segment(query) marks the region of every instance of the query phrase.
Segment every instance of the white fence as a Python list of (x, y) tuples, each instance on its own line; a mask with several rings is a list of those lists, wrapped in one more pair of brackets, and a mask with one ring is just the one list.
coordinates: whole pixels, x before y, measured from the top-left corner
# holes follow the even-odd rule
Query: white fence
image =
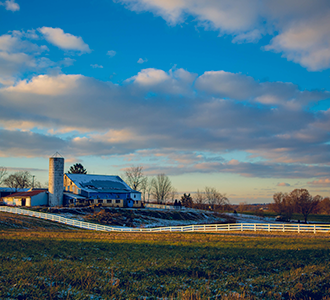
[(227, 231), (253, 231), (282, 232), (313, 233), (330, 233), (330, 225), (306, 224), (286, 224), (252, 223), (219, 224), (192, 225), (184, 226), (161, 227), (153, 228), (134, 228), (116, 227), (85, 222), (62, 217), (57, 215), (32, 211), (13, 207), (4, 206), (0, 206), (0, 211), (13, 213), (30, 216), (53, 221), (64, 224), (86, 229), (101, 231), (122, 232), (213, 232), (218, 231), (222, 232)]

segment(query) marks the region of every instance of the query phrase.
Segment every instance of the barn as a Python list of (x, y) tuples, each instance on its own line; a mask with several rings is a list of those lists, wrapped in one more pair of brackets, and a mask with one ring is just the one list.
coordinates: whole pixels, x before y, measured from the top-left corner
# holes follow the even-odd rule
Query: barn
[(130, 188), (119, 176), (111, 175), (106, 175), (74, 174), (66, 173), (64, 176), (64, 204), (74, 204), (87, 202), (91, 204), (97, 204), (110, 207), (142, 207), (141, 197), (141, 193)]

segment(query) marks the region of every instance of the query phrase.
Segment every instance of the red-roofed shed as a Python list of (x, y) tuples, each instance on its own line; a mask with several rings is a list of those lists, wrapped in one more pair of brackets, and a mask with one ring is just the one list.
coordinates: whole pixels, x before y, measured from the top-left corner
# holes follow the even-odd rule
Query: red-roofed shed
[(18, 192), (5, 197), (2, 197), (2, 201), (6, 204), (8, 205), (19, 206), (32, 206), (47, 205), (48, 203), (48, 191), (45, 189), (38, 189), (34, 190), (25, 192)]

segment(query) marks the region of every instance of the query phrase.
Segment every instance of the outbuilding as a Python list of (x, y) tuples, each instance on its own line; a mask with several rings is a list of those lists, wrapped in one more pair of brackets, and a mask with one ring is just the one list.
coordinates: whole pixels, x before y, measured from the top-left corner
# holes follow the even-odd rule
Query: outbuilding
[(24, 192), (20, 192), (12, 194), (8, 196), (2, 197), (3, 202), (8, 205), (15, 206), (25, 206), (29, 207), (34, 206), (47, 205), (48, 203), (48, 191), (45, 189), (33, 189), (35, 190), (31, 190)]

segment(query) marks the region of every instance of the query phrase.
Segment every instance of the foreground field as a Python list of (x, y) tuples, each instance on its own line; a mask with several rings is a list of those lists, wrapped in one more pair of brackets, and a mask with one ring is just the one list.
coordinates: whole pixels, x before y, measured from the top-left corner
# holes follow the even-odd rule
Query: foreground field
[(213, 234), (161, 234), (101, 233), (88, 231), (56, 229), (44, 232), (41, 227), (32, 229), (1, 229), (0, 234), (0, 260), (1, 265), (0, 284), (0, 299), (157, 299), (157, 297), (165, 299), (237, 299), (263, 299), (329, 299), (330, 291), (328, 284), (330, 280), (330, 241), (327, 236), (316, 235), (293, 237), (287, 234), (279, 236), (265, 234), (253, 236), (240, 236)]

